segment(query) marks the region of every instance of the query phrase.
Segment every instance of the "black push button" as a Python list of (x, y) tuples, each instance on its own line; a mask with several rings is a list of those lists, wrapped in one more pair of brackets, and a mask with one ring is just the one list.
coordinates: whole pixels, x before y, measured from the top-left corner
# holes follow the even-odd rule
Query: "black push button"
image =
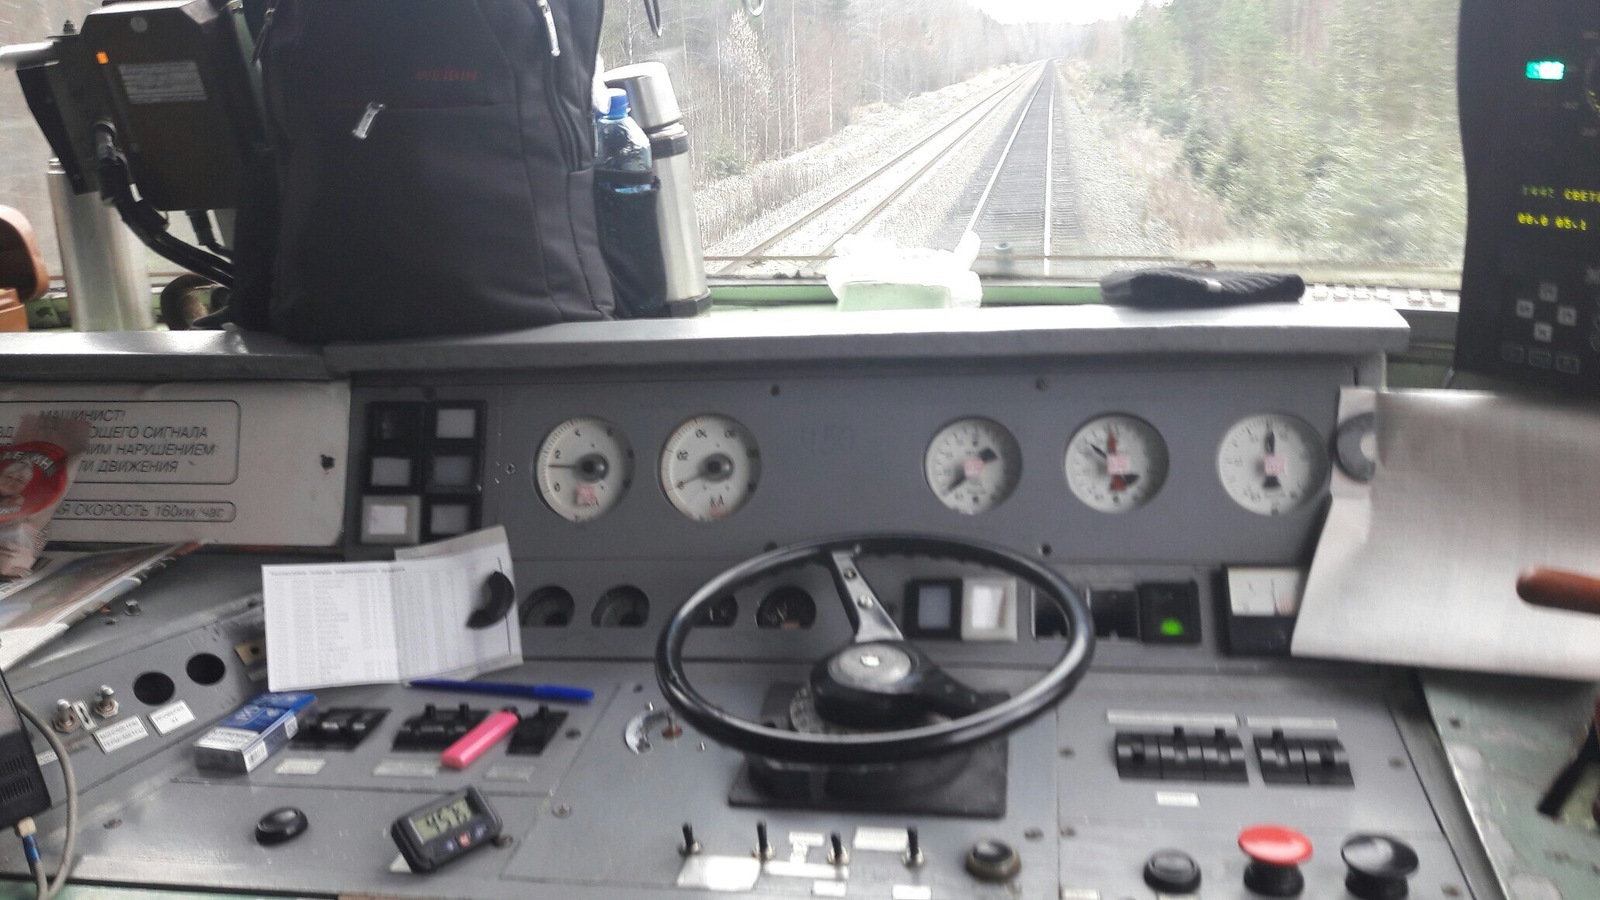
[(1152, 854), (1145, 864), (1143, 876), (1147, 885), (1161, 894), (1190, 894), (1197, 891), (1201, 883), (1201, 873), (1197, 862), (1188, 854), (1176, 849), (1162, 849)]
[(1201, 640), (1201, 624), (1197, 584), (1191, 581), (1176, 583), (1144, 583), (1137, 586), (1139, 638), (1142, 642), (1157, 644), (1198, 644)]
[(1011, 846), (997, 839), (981, 839), (974, 844), (966, 858), (966, 867), (969, 873), (980, 880), (994, 882), (1006, 881), (1015, 876), (1020, 869), (1020, 856)]
[(1342, 846), (1341, 855), (1348, 868), (1346, 883), (1347, 890), (1360, 900), (1401, 900), (1408, 895), (1408, 880), (1417, 870), (1419, 861), (1414, 849), (1404, 842), (1386, 835), (1362, 833), (1351, 836)]
[(258, 820), (255, 830), (255, 836), (258, 843), (269, 846), (286, 842), (296, 837), (305, 831), (308, 825), (307, 817), (302, 810), (294, 807), (281, 807), (268, 812)]

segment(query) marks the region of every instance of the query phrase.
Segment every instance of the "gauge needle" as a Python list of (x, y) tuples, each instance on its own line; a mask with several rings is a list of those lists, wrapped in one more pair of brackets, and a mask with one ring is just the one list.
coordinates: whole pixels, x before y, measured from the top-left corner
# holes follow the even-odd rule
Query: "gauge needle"
[[(1125, 491), (1132, 483), (1124, 473), (1114, 473), (1111, 478), (1110, 489), (1114, 492)], [(1107, 445), (1106, 450), (1108, 454), (1115, 456), (1118, 452), (1118, 443), (1116, 433), (1108, 430), (1107, 437)]]
[[(963, 465), (955, 478), (947, 488), (947, 492), (955, 490), (967, 481), (967, 467), (964, 460)], [(999, 456), (993, 448), (984, 448), (975, 458), (986, 464), (996, 460)]]
[[(1268, 456), (1274, 456), (1276, 453), (1276, 442), (1275, 433), (1269, 429), (1266, 434), (1264, 443), (1266, 452)], [(1267, 474), (1263, 482), (1264, 489), (1277, 489), (1281, 488), (1281, 483), (1277, 475), (1271, 474)]]

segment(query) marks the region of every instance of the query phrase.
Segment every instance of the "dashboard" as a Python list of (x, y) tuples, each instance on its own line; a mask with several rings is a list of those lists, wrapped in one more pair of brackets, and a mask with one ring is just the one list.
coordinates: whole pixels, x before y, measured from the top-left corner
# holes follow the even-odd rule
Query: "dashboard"
[[(113, 687), (123, 704), (93, 731), (150, 722), (143, 736), (113, 748), (85, 730), (68, 736), (86, 813), (76, 874), (93, 882), (251, 892), (500, 897), (836, 896), (897, 898), (1042, 897), (1088, 900), (1185, 896), (1361, 898), (1494, 896), (1415, 687), (1395, 671), (1287, 657), (1296, 580), (1308, 564), (1327, 504), (1340, 390), (1383, 383), (1383, 355), (1405, 347), (1406, 324), (1390, 309), (1293, 307), (1190, 313), (1133, 313), (1108, 309), (984, 310), (984, 317), (772, 313), (558, 328), (489, 338), (327, 348), (312, 360), (289, 348), (196, 347), (192, 360), (103, 358), (102, 377), (162, 384), (187, 371), (190, 389), (227, 394), (247, 358), (258, 381), (300, 384), (313, 369), (350, 392), (338, 497), (340, 543), (261, 556), (221, 549), (185, 558), (130, 595), (143, 611), (98, 613), (9, 677), (18, 696), (42, 710)], [(1021, 555), (1063, 579), (1093, 612), (1094, 659), (1067, 700), (995, 740), (925, 760), (819, 769), (742, 753), (699, 732), (658, 683), (657, 638), (682, 603), (721, 572), (762, 554), (824, 538), (885, 534), (963, 540)], [(263, 561), (386, 558), (397, 548), (496, 525), (508, 536), (524, 661), (493, 680), (580, 686), (595, 693), (591, 703), (536, 702), (383, 684), (322, 690), (302, 736), (246, 774), (197, 768), (191, 746), (201, 730), (262, 690), (260, 570)], [(704, 602), (683, 650), (685, 671), (712, 704), (741, 718), (811, 734), (838, 729), (815, 692), (815, 667), (861, 628), (826, 564), (778, 566)], [(1041, 581), (953, 555), (885, 552), (853, 560), (890, 620), (929, 661), (986, 698), (1023, 695), (1071, 646), (1070, 629)], [(424, 875), (403, 862), (387, 827), (401, 820), (420, 836), (474, 823), (485, 806), (498, 815), (495, 839)], [(505, 705), (520, 714), (513, 737), (462, 770), (439, 765), (437, 737), (460, 734)], [(258, 819), (286, 807), (299, 811), (304, 830), (278, 843), (253, 838)], [(71, 354), (41, 363), (40, 393), (57, 389), (84, 360)], [(60, 846), (60, 806), (41, 820), (48, 846)], [(2, 848), (0, 866), (26, 871), (16, 850)], [(53, 797), (61, 798), (59, 768), (45, 761)]]

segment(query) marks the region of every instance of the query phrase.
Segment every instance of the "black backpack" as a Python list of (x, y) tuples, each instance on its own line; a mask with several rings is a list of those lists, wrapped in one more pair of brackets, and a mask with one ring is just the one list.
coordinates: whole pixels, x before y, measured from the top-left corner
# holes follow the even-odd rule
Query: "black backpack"
[(312, 342), (408, 337), (493, 331), (612, 317), (613, 295), (599, 245), (593, 190), (595, 144), (591, 92), (603, 11), (602, 0), (276, 0), (258, 40), (271, 154), (247, 189), (237, 225), (238, 269), (231, 314), (237, 323)]

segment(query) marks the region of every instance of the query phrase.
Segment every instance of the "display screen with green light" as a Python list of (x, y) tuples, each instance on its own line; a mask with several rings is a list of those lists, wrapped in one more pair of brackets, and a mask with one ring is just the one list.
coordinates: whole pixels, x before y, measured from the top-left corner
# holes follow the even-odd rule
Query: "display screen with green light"
[(1534, 60), (1527, 62), (1525, 71), (1527, 79), (1545, 81), (1560, 81), (1564, 79), (1566, 67), (1564, 62), (1557, 60)]

